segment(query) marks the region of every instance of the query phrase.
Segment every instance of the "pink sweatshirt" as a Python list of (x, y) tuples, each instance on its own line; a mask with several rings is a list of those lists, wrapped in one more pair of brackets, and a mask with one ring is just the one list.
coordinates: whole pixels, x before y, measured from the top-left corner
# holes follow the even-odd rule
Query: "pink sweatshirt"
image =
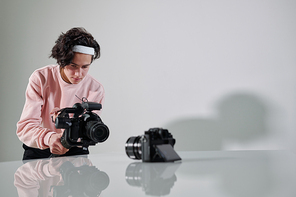
[(76, 103), (82, 103), (77, 97), (81, 98), (85, 97), (88, 101), (101, 103), (103, 105), (105, 93), (102, 85), (91, 76), (88, 73), (79, 84), (68, 84), (61, 77), (59, 69), (60, 69), (59, 65), (50, 65), (34, 71), (30, 78), (26, 91), (26, 101), (20, 119), (17, 124), (17, 135), (23, 143), (30, 147), (42, 149), (49, 148), (48, 143), (50, 136), (54, 133), (61, 133), (61, 129), (56, 129), (54, 124), (52, 121), (50, 113), (56, 107), (60, 108), (71, 107)]

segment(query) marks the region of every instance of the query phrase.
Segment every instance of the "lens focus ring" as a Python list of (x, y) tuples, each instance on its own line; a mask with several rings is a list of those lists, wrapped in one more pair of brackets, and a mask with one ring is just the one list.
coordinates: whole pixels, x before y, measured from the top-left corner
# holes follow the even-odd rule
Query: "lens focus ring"
[(127, 141), (125, 145), (125, 148), (127, 156), (132, 159), (140, 159), (142, 158), (141, 143), (140, 138), (141, 140), (141, 136), (136, 136), (138, 137), (130, 137)]

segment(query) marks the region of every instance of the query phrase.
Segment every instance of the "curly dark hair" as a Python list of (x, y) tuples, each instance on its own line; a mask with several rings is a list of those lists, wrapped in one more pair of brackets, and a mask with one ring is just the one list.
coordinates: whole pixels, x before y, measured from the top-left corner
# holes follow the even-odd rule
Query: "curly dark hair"
[(61, 67), (65, 67), (65, 66), (70, 64), (74, 56), (74, 52), (72, 50), (73, 46), (77, 45), (81, 45), (90, 47), (94, 48), (95, 52), (93, 56), (92, 61), (99, 58), (100, 56), (100, 47), (96, 40), (94, 39), (92, 35), (83, 28), (81, 27), (76, 27), (69, 30), (64, 34), (63, 32), (56, 41), (54, 46), (51, 51), (51, 55), (48, 57), (51, 57), (57, 60), (57, 62)]

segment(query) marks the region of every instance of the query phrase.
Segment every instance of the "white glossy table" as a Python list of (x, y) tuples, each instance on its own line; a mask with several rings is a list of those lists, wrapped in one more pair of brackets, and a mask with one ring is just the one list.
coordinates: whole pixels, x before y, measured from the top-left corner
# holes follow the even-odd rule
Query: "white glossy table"
[(31, 161), (24, 164), (20, 161), (0, 163), (1, 173), (1, 196), (74, 196), (168, 196), (231, 197), (296, 197), (296, 155), (287, 151), (206, 151), (196, 152), (178, 152), (182, 159), (182, 162), (172, 163), (144, 163), (139, 160), (132, 160), (126, 156), (125, 152), (118, 153), (98, 154), (91, 154), (87, 157), (65, 157)]

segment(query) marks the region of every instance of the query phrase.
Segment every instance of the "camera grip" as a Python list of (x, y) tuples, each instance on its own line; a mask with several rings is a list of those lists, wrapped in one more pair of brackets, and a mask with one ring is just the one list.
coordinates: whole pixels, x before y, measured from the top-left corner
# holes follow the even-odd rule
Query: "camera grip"
[(60, 140), (61, 140), (61, 143), (65, 148), (70, 149), (71, 147), (71, 146), (67, 141), (66, 139), (68, 138), (65, 137), (66, 133), (65, 135), (66, 131), (64, 131), (64, 132)]

